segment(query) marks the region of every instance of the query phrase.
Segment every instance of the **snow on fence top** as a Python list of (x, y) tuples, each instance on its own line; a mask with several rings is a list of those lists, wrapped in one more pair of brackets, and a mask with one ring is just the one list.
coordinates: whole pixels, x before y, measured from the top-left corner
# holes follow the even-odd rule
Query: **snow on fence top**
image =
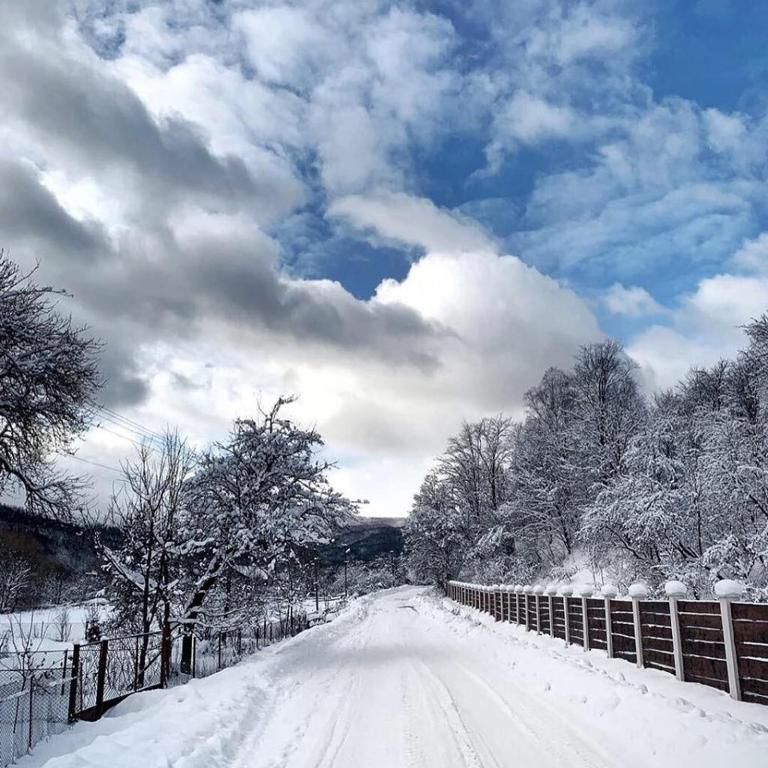
[(670, 580), (665, 586), (666, 599), (648, 599), (648, 588), (643, 584), (633, 584), (628, 591), (633, 604), (617, 599), (618, 591), (613, 585), (604, 585), (601, 597), (592, 597), (594, 589), (589, 585), (580, 586), (578, 597), (571, 597), (575, 588), (570, 584), (528, 585), (484, 585), (453, 581), (448, 583), (448, 595), (460, 603), (491, 614), (498, 620), (520, 624), (531, 630), (583, 646), (585, 650), (600, 649), (610, 656), (632, 661), (639, 665), (675, 674), (681, 681), (696, 682), (728, 692), (733, 698), (768, 705), (768, 604), (738, 602), (745, 592), (744, 585), (724, 579), (714, 586), (714, 600), (687, 600), (685, 584)]

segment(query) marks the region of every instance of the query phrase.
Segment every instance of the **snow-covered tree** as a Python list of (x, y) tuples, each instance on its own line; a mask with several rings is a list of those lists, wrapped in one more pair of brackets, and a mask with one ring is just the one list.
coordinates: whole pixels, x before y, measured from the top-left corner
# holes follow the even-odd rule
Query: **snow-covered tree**
[(0, 250), (0, 493), (20, 489), (30, 510), (55, 517), (70, 517), (81, 484), (77, 479), (57, 472), (52, 461), (53, 454), (68, 450), (73, 439), (87, 428), (92, 401), (99, 384), (95, 357), (98, 344), (57, 310), (56, 299), (62, 292), (33, 283), (31, 273), (24, 273)]
[(13, 552), (5, 551), (0, 558), (0, 613), (12, 611), (16, 609), (19, 602), (29, 591), (32, 585), (32, 572), (28, 563)]
[(122, 629), (129, 627), (143, 635), (139, 668), (143, 669), (148, 643), (148, 633), (170, 625), (175, 588), (179, 578), (179, 521), (186, 487), (196, 466), (196, 457), (177, 432), (167, 432), (160, 446), (146, 442), (137, 447), (135, 459), (123, 463), (123, 484), (113, 497), (110, 508), (112, 519), (122, 532), (122, 542), (119, 549), (113, 550), (106, 546), (101, 547), (110, 583), (111, 601), (114, 607), (112, 622)]
[(457, 576), (472, 544), (465, 515), (457, 502), (456, 493), (450, 481), (440, 477), (434, 470), (427, 475), (414, 499), (414, 503), (404, 533), (408, 568), (412, 578), (418, 582), (433, 583), (444, 586), (448, 580)]
[(236, 421), (228, 442), (216, 446), (201, 457), (200, 467), (185, 489), (186, 502), (179, 524), (180, 553), (184, 561), (183, 598), (179, 615), (187, 631), (184, 639), (182, 666), (189, 666), (191, 659), (191, 633), (195, 624), (207, 615), (211, 595), (220, 588), (228, 572), (251, 575), (256, 578), (274, 571), (280, 563), (299, 557), (302, 550), (329, 540), (335, 527), (354, 513), (354, 505), (331, 488), (327, 478), (330, 463), (317, 457), (324, 442), (314, 429), (302, 429), (281, 414), (293, 398), (280, 398), (271, 410), (260, 414), (259, 418)]

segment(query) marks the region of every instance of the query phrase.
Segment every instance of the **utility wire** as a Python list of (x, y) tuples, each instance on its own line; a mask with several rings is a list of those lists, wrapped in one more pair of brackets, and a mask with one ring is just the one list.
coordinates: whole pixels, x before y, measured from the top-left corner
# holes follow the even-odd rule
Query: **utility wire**
[(64, 456), (75, 460), (84, 463), (107, 470), (122, 474), (123, 471), (120, 469), (96, 462), (71, 454), (61, 454)]

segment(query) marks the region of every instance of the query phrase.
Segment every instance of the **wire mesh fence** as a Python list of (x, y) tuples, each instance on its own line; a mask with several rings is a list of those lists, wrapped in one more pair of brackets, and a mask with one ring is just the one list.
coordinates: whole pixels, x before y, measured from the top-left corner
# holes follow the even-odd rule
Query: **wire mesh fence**
[(31, 750), (37, 742), (65, 730), (68, 724), (78, 719), (95, 720), (111, 707), (131, 694), (149, 689), (183, 684), (193, 677), (202, 678), (233, 665), (265, 647), (305, 630), (312, 623), (306, 612), (290, 610), (284, 617), (274, 620), (263, 619), (247, 627), (224, 630), (197, 625), (191, 635), (191, 664), (189, 673), (183, 674), (183, 627), (165, 634), (160, 632), (107, 638), (96, 642), (81, 643), (63, 651), (48, 651), (18, 656), (7, 654), (0, 661), (0, 768), (4, 768)]
[(6, 766), (28, 752), (38, 741), (63, 731), (68, 724), (68, 702), (71, 678), (67, 677), (68, 671), (62, 666), (33, 670), (21, 669), (0, 669), (0, 766)]

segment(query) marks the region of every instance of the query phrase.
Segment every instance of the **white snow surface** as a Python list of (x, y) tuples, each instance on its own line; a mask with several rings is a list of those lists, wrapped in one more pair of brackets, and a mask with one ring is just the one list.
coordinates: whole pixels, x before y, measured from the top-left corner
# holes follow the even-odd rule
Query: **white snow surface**
[(746, 588), (742, 583), (732, 580), (721, 580), (716, 583), (714, 590), (717, 597), (722, 598), (741, 598)]
[(713, 688), (677, 682), (672, 676), (569, 646), (454, 604), (427, 588), (409, 587), (375, 593), (356, 600), (334, 620), (266, 650), (235, 667), (179, 688), (134, 695), (96, 723), (83, 723), (41, 745), (18, 768), (394, 768), (404, 767), (627, 768), (719, 768), (727, 764), (747, 768), (768, 765), (768, 707), (736, 702)]

